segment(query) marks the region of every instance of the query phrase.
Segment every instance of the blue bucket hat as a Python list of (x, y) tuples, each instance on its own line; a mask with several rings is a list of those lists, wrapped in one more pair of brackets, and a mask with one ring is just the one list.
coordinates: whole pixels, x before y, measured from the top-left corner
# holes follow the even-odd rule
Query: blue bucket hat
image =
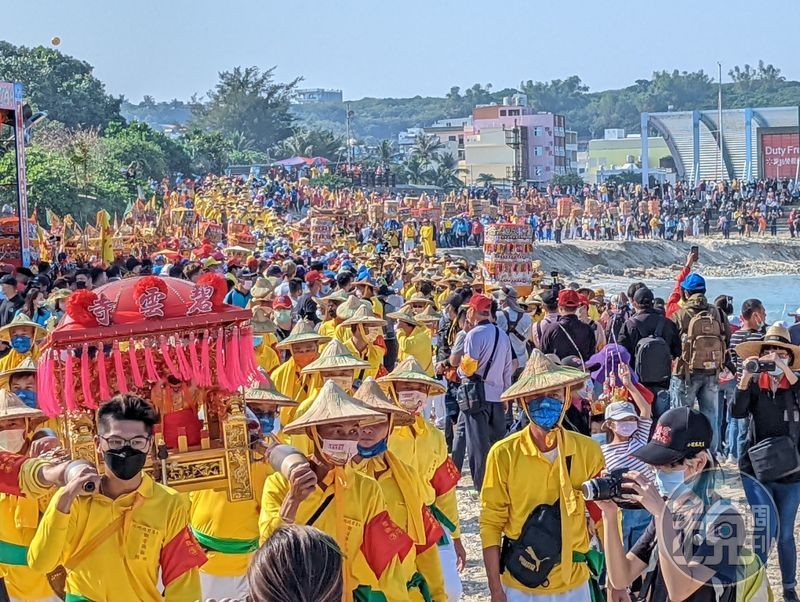
[(701, 293), (706, 291), (706, 284), (704, 278), (700, 275), (696, 273), (690, 273), (684, 280), (681, 285), (682, 289), (690, 293)]

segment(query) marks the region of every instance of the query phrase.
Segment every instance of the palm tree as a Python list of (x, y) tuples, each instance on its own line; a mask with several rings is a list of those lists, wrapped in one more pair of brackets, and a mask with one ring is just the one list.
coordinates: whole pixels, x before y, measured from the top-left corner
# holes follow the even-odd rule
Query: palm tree
[(395, 153), (395, 146), (393, 140), (381, 140), (381, 142), (376, 150), (376, 155), (381, 165), (385, 168), (391, 163)]
[(484, 188), (488, 188), (496, 179), (492, 174), (486, 173), (480, 173), (477, 178), (477, 180)]
[(241, 131), (235, 131), (229, 135), (228, 139), (233, 151), (247, 151), (254, 150), (254, 141), (250, 139)]
[(446, 147), (436, 135), (427, 135), (423, 133), (416, 136), (414, 144), (411, 150), (411, 154), (418, 157), (424, 165), (430, 165), (435, 161), (438, 153)]
[(410, 184), (421, 184), (425, 182), (426, 178), (426, 171), (425, 166), (419, 156), (411, 155), (403, 165), (403, 173)]

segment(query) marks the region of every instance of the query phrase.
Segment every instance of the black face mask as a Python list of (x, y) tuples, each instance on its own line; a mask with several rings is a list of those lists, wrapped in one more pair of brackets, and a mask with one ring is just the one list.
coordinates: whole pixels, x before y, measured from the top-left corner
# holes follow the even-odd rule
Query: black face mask
[(147, 456), (145, 452), (136, 450), (127, 444), (126, 446), (118, 449), (110, 449), (104, 453), (104, 460), (106, 465), (113, 474), (118, 478), (125, 481), (131, 480), (143, 469)]

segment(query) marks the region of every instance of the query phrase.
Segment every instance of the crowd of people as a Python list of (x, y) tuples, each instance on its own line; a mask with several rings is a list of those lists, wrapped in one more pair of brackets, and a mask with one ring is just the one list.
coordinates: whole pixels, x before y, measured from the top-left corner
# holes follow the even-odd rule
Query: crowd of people
[[(797, 557), (794, 528), (800, 497), (800, 332), (775, 315), (769, 323), (761, 300), (709, 299), (696, 252), (690, 252), (668, 299), (658, 298), (643, 281), (612, 292), (539, 276), (525, 292), (486, 278), (481, 266), (437, 250), (431, 221), (412, 231), (409, 221), (376, 225), (357, 219), (342, 225), (341, 244), (321, 250), (279, 231), (260, 233), (259, 248), (243, 259), (205, 243), (200, 257), (124, 255), (109, 264), (61, 254), (30, 269), (0, 265), (0, 516), (0, 574), (10, 600), (252, 600), (265, 601), (402, 600), (457, 601), (464, 594), (460, 573), (469, 561), (484, 566), (492, 602), (622, 600), (767, 600), (769, 552), (776, 546), (781, 582), (771, 584), (786, 602), (796, 601)], [(233, 501), (213, 489), (180, 494), (154, 481), (145, 468), (155, 457), (160, 418), (153, 401), (133, 390), (115, 392), (97, 408), (95, 445), (102, 468), (60, 457), (62, 428), (39, 409), (37, 371), (46, 335), (61, 324), (77, 291), (97, 291), (119, 279), (155, 276), (197, 282), (209, 273), (226, 280), (225, 303), (252, 311), (253, 352), (263, 378), (241, 391), (253, 444), (255, 500)], [(663, 206), (697, 198), (718, 211), (734, 198), (739, 212), (758, 199), (760, 187), (689, 191), (682, 187), (660, 191)], [(482, 558), (469, 558), (461, 536), (466, 517), (455, 491), (467, 473), (478, 500)], [(292, 186), (259, 184), (251, 189), (291, 224), (292, 198)], [(736, 468), (755, 526), (722, 488)], [(175, 377), (164, 386), (189, 397), (190, 385)], [(482, 235), (481, 221), (467, 219), (468, 238)], [(610, 202), (620, 191), (589, 189)], [(296, 188), (301, 203), (314, 196)]]

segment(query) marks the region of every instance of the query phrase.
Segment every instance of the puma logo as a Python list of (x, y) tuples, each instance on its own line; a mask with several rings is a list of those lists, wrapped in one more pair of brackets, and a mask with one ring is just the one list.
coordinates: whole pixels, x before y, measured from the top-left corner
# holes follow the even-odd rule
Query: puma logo
[(529, 570), (538, 573), (543, 562), (549, 559), (549, 557), (539, 559), (535, 552), (531, 546), (526, 546), (525, 552), (530, 558), (530, 560), (523, 555), (519, 560), (522, 565)]

